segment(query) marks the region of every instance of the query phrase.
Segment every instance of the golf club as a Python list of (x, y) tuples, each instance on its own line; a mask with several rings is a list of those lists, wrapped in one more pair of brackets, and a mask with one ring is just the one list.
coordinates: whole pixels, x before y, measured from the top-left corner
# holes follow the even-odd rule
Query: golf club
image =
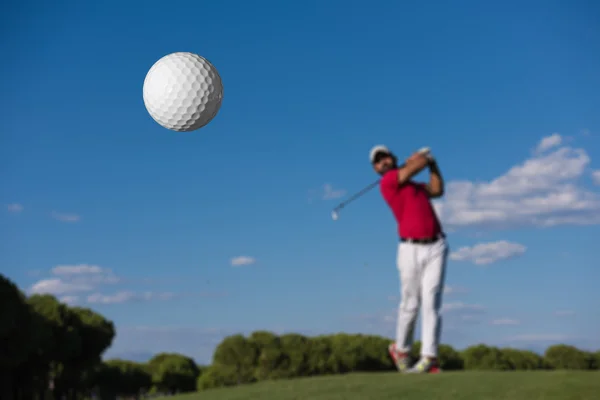
[(345, 206), (369, 191), (379, 184), (379, 178), (378, 180), (372, 183), (363, 189), (352, 196), (348, 199), (341, 203), (333, 209), (332, 214), (332, 219), (336, 221), (339, 217), (339, 211)]
[[(341, 203), (334, 208), (331, 214), (332, 218), (334, 221), (338, 219), (340, 210), (350, 203), (363, 195), (368, 192), (380, 183), (380, 179), (377, 180), (350, 197), (346, 200)], [(423, 147), (418, 151), (419, 153), (426, 154), (430, 152), (430, 147)]]

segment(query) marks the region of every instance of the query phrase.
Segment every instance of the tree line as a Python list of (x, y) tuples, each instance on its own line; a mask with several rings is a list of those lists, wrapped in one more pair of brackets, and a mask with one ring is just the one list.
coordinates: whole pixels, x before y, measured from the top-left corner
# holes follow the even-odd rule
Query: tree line
[[(252, 383), (259, 381), (356, 372), (394, 371), (395, 367), (387, 352), (391, 339), (372, 335), (340, 334), (309, 337), (294, 333), (279, 335), (265, 331), (257, 331), (248, 336), (234, 335), (225, 338), (215, 349), (212, 364), (208, 366), (197, 365), (192, 358), (177, 353), (160, 353), (145, 363), (116, 359), (102, 361), (102, 355), (110, 346), (116, 334), (114, 324), (101, 315), (87, 308), (66, 306), (51, 295), (34, 295), (27, 297), (8, 279), (0, 274), (0, 399), (62, 399), (77, 400), (97, 396), (104, 400), (124, 396), (136, 398), (153, 393), (180, 393)], [(498, 370), (503, 371), (553, 369), (600, 370), (600, 351), (593, 353), (562, 344), (549, 347), (542, 356), (530, 351), (479, 344), (459, 351), (448, 345), (440, 345), (440, 363), (443, 370)], [(418, 358), (419, 343), (413, 349), (413, 357)]]

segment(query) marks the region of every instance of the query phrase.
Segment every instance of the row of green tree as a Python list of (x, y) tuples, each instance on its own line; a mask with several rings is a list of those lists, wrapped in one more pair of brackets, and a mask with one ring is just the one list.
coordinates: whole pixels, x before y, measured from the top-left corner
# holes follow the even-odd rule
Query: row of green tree
[(96, 368), (100, 365), (103, 352), (110, 346), (115, 335), (114, 324), (88, 308), (69, 307), (59, 302), (55, 297), (47, 295), (34, 295), (27, 298), (7, 277), (0, 276), (0, 399), (43, 398), (50, 389), (59, 398), (74, 398), (81, 394), (88, 394)]
[[(312, 337), (308, 337), (297, 334), (287, 334), (279, 336), (269, 332), (259, 331), (247, 337), (236, 335), (225, 338), (216, 348), (212, 365), (202, 372), (198, 380), (198, 390), (210, 388), (248, 383), (269, 379), (275, 379), (357, 372), (393, 371), (395, 368), (387, 350), (392, 340), (380, 336), (340, 334)], [(508, 348), (499, 348), (482, 344), (478, 344), (459, 351), (448, 345), (441, 345), (439, 349), (439, 360), (443, 370), (496, 370), (500, 371), (565, 369), (588, 370), (600, 369), (600, 351), (593, 353), (584, 351), (572, 346), (561, 344), (548, 347), (543, 356), (531, 351)], [(416, 342), (412, 350), (412, 357), (417, 360), (420, 350), (420, 343)]]
[[(395, 369), (386, 349), (392, 340), (378, 336), (340, 334), (312, 337), (295, 334), (278, 335), (264, 331), (255, 332), (248, 336), (236, 335), (226, 337), (215, 349), (212, 365), (207, 367), (199, 366), (190, 358), (180, 354), (166, 353), (158, 354), (145, 364), (124, 360), (101, 361), (102, 353), (111, 346), (115, 333), (114, 324), (88, 308), (69, 307), (50, 295), (33, 295), (27, 298), (10, 280), (0, 276), (0, 398), (15, 399), (79, 399), (95, 394), (104, 400), (120, 396), (136, 397), (143, 393), (177, 393), (243, 384), (266, 380), (355, 372), (391, 371)], [(446, 345), (440, 346), (440, 364), (444, 370), (475, 370), (600, 369), (600, 352), (591, 353), (566, 345), (550, 346), (543, 355), (528, 351), (506, 348), (498, 348), (479, 344), (460, 351)], [(413, 349), (413, 356), (417, 359), (420, 347), (417, 342)]]
[(25, 296), (14, 283), (0, 274), (0, 399), (67, 399), (71, 400), (89, 398), (94, 394), (105, 400), (121, 395), (136, 396), (145, 392), (183, 392), (196, 390), (201, 370), (191, 358), (177, 354), (161, 353), (144, 364), (120, 360), (102, 361), (102, 355), (110, 347), (115, 336), (114, 324), (101, 315), (87, 308), (69, 307), (50, 295), (39, 295)]

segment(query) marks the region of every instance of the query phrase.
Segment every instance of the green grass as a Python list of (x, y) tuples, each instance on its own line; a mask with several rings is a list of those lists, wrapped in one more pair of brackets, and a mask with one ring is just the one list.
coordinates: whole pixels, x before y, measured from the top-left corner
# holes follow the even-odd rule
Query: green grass
[(266, 382), (232, 388), (215, 389), (192, 394), (169, 397), (168, 400), (393, 400), (542, 400), (591, 400), (600, 398), (600, 372), (535, 371), (531, 372), (448, 372), (437, 375), (400, 375), (396, 373), (358, 374)]

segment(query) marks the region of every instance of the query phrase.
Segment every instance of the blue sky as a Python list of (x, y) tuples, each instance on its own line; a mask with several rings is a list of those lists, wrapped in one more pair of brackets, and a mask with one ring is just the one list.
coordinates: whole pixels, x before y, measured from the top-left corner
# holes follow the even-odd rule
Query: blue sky
[[(376, 190), (344, 209), (338, 222), (331, 221), (330, 211), (339, 201), (377, 179), (368, 163), (368, 150), (375, 144), (387, 144), (403, 158), (423, 146), (430, 146), (448, 183), (447, 196), (437, 205), (453, 251), (448, 267), (444, 342), (460, 347), (479, 342), (539, 349), (557, 341), (600, 349), (597, 282), (600, 276), (593, 248), (600, 229), (600, 93), (600, 6), (589, 1), (462, 2), (460, 7), (436, 0), (407, 5), (389, 1), (331, 1), (323, 2), (223, 1), (210, 4), (188, 1), (131, 3), (125, 6), (114, 1), (52, 3), (22, 0), (2, 14), (0, 99), (1, 229), (0, 271), (29, 293), (50, 292), (67, 301), (91, 307), (116, 322), (119, 334), (107, 356), (144, 355), (165, 350), (184, 352), (205, 363), (223, 335), (260, 329), (314, 333), (345, 331), (393, 335), (398, 292), (395, 222)], [(175, 133), (156, 125), (143, 106), (142, 85), (146, 72), (158, 58), (175, 51), (190, 51), (208, 58), (221, 73), (226, 93), (220, 113), (208, 126), (192, 133)]]

